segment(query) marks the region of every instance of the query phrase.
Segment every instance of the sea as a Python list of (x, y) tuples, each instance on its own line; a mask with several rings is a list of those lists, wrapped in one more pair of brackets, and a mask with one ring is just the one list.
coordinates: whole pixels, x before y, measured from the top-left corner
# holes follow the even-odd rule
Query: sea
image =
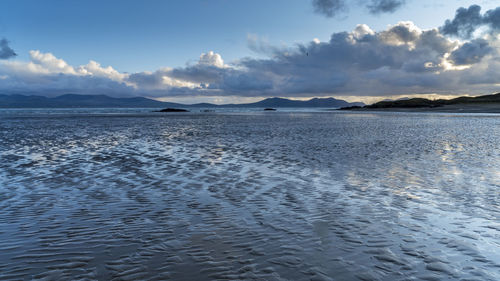
[(147, 109), (0, 109), (0, 280), (500, 280), (500, 114), (355, 112), (332, 111), (320, 109), (281, 109), (271, 112), (256, 109), (192, 110), (186, 113), (160, 113)]

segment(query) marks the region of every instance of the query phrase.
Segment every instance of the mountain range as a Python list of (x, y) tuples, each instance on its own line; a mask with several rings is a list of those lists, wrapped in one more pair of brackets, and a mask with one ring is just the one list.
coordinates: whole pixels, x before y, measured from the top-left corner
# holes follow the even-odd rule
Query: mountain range
[(220, 105), (208, 103), (186, 104), (159, 101), (143, 97), (121, 98), (117, 98), (104, 95), (85, 95), (67, 94), (51, 98), (47, 97), (31, 95), (4, 95), (0, 94), (0, 108), (111, 108), (164, 108), (168, 107), (172, 108), (189, 107), (207, 108), (218, 107), (260, 107), (264, 108), (269, 107), (313, 107), (336, 108), (352, 106), (362, 106), (365, 104), (358, 102), (350, 103), (343, 100), (331, 98), (315, 98), (304, 101), (281, 98), (268, 98), (254, 103), (238, 104), (228, 104)]

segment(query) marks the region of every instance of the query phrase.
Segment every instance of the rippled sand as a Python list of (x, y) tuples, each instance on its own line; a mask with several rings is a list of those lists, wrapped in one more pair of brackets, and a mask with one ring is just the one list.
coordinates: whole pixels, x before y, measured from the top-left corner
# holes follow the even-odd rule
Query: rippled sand
[(284, 113), (163, 114), (143, 113), (106, 115), (102, 114), (24, 114), (0, 114), (0, 280), (169, 280), (255, 279), (271, 280), (500, 280), (500, 115), (320, 113)]

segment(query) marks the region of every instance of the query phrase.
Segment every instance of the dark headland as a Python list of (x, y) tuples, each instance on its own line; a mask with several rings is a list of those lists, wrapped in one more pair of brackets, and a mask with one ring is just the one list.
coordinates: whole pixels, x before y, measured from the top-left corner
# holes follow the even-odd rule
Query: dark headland
[(404, 99), (391, 101), (381, 101), (370, 105), (362, 106), (355, 106), (343, 107), (338, 110), (365, 111), (395, 111), (418, 112), (453, 112), (476, 113), (500, 113), (500, 93), (480, 96), (474, 97), (465, 97), (465, 96), (447, 100), (448, 99), (442, 99), (432, 100), (421, 98)]

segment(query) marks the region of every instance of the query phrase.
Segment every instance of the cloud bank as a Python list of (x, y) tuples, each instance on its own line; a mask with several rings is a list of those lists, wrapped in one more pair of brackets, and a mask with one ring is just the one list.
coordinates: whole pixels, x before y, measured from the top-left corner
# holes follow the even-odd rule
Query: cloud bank
[[(212, 51), (201, 54), (197, 62), (174, 68), (166, 67), (149, 72), (122, 73), (110, 66), (104, 66), (92, 60), (87, 65), (73, 66), (52, 54), (33, 50), (28, 61), (0, 60), (0, 93), (39, 94), (49, 96), (65, 93), (104, 94), (119, 96), (173, 97), (216, 96), (260, 97), (271, 96), (303, 97), (324, 96), (374, 96), (435, 93), (447, 95), (492, 93), (500, 90), (500, 39), (496, 25), (497, 9), (481, 14), (477, 7), (459, 8), (454, 19), (448, 21), (440, 28), (423, 30), (411, 22), (400, 22), (381, 31), (375, 31), (361, 23), (353, 31), (333, 33), (329, 41), (321, 42), (317, 39), (299, 45), (275, 47), (255, 36), (249, 36), (249, 48), (264, 55), (263, 59), (247, 57), (229, 63), (224, 61), (221, 55)], [(476, 28), (483, 25), (489, 27), (481, 34), (477, 35)], [(470, 38), (465, 40), (455, 39), (458, 33)], [(467, 18), (475, 18), (477, 21), (466, 21)]]

